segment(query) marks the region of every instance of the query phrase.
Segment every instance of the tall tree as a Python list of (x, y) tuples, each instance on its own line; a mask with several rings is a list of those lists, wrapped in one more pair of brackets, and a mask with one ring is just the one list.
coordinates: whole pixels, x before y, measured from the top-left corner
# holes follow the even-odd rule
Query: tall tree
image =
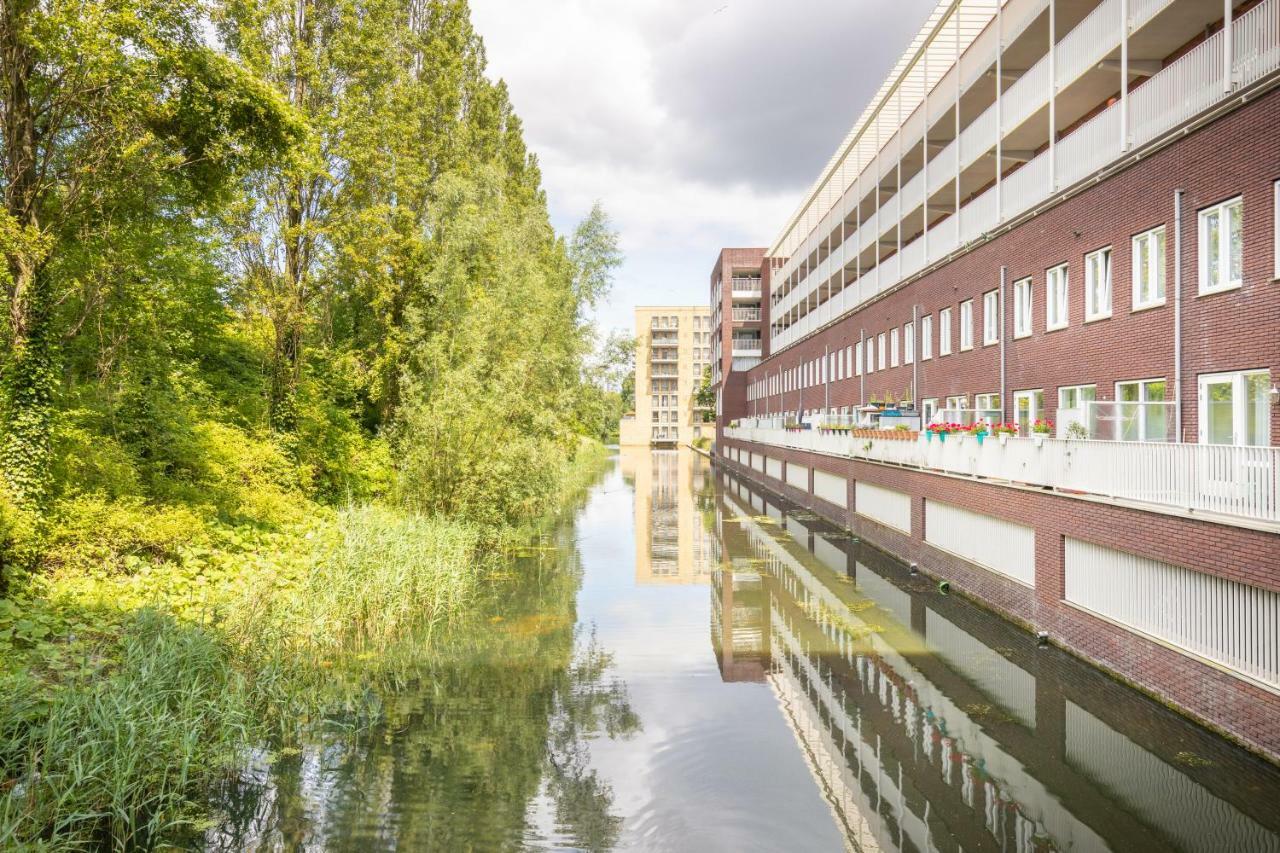
[(0, 0), (0, 122), (4, 208), (0, 215), (4, 311), (0, 371), (3, 376), (3, 436), (0, 461), (10, 488), (22, 504), (39, 505), (47, 493), (51, 434), (61, 346), (78, 332), (83, 319), (63, 310), (73, 295), (94, 277), (95, 259), (75, 248), (99, 231), (136, 226), (161, 216), (199, 216), (219, 201), (234, 174), (293, 145), (301, 130), (272, 92), (202, 42), (197, 7), (177, 0)]

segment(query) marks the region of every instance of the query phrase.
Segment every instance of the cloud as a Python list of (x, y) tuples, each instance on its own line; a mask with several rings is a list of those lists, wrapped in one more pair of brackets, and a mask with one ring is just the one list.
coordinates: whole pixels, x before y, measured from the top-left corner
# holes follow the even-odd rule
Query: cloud
[(598, 313), (602, 327), (630, 327), (633, 306), (658, 302), (699, 303), (707, 301), (707, 276), (721, 246), (768, 245), (933, 5), (935, 0), (787, 0), (537, 0), (472, 0), (473, 21), (486, 44), (491, 76), (505, 79), (526, 129), (527, 143), (540, 158), (554, 222), (568, 231), (598, 198), (619, 227), (627, 260), (609, 304)]

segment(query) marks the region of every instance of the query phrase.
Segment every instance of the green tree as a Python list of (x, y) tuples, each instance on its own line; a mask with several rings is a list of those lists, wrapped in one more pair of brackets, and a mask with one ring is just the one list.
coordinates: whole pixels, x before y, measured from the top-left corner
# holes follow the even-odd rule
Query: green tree
[(701, 414), (703, 422), (715, 422), (715, 392), (712, 383), (712, 375), (711, 366), (707, 365), (703, 370), (699, 385), (694, 396), (694, 404), (702, 409)]

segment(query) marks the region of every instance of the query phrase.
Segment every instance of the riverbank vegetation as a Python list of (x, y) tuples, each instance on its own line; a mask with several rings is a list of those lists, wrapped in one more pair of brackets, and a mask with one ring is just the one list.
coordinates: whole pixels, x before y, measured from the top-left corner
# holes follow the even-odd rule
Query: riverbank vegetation
[(207, 5), (161, 0), (8, 3), (0, 20), (4, 206), (0, 229), (0, 612), (0, 849), (145, 849), (173, 841), (201, 818), (204, 792), (254, 742), (288, 742), (308, 721), (337, 707), (377, 716), (377, 687), (398, 675), (389, 660), (410, 634), (419, 649), (482, 599), (516, 543), (599, 464), (618, 404), (598, 382), (588, 311), (604, 295), (619, 259), (613, 230), (598, 207), (567, 237), (553, 231), (538, 173), (503, 85), (486, 78), (483, 46), (461, 0), (222, 0)]

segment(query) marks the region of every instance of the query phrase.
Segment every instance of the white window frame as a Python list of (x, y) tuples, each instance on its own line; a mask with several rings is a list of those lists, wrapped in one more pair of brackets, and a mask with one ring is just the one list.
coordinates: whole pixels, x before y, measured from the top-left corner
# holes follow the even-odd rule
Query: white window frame
[(1111, 245), (1085, 255), (1085, 323), (1112, 317), (1112, 270), (1113, 254)]
[(845, 372), (846, 378), (851, 378), (854, 374), (854, 349), (852, 344), (846, 346), (845, 352), (846, 370)]
[[(1166, 229), (1163, 224), (1134, 236), (1131, 241), (1132, 291), (1132, 309), (1136, 311), (1165, 304), (1166, 281), (1165, 276)], [(1152, 290), (1159, 290), (1158, 295), (1148, 299), (1144, 299), (1144, 286), (1149, 278), (1155, 285)], [(1139, 261), (1144, 243), (1148, 246), (1148, 262), (1144, 265)]]
[(992, 393), (976, 394), (974, 402), (974, 410), (1001, 410), (999, 393), (993, 392)]
[(921, 404), (921, 412), (924, 425), (932, 423), (935, 415), (938, 410), (938, 402), (937, 398), (925, 398)]
[(1044, 400), (1043, 389), (1028, 389), (1013, 392), (1013, 406), (1011, 412), (1012, 422), (1021, 426), (1019, 419), (1019, 405), (1022, 400), (1029, 400), (1027, 423), (1026, 427), (1029, 434), (1035, 421), (1043, 419), (1044, 411)]
[[(1204, 295), (1238, 289), (1243, 285), (1243, 196), (1237, 196), (1201, 210), (1198, 214), (1198, 246), (1199, 294)], [(1226, 227), (1219, 227), (1218, 240), (1218, 250), (1224, 262), (1219, 264), (1219, 272), (1225, 271), (1225, 275), (1220, 275), (1217, 281), (1210, 281), (1209, 260), (1209, 218), (1215, 214), (1221, 217)], [(1241, 235), (1240, 258), (1241, 277), (1237, 279), (1232, 277), (1230, 213), (1234, 210), (1239, 218)]]
[(974, 323), (974, 300), (970, 299), (960, 303), (959, 326), (959, 350), (964, 351), (972, 350), (974, 345), (973, 341)]
[(899, 343), (899, 329), (895, 326), (890, 332), (890, 363), (891, 367), (898, 367), (900, 362)]
[(1198, 390), (1199, 411), (1198, 440), (1200, 444), (1208, 444), (1208, 413), (1206, 386), (1231, 381), (1233, 388), (1233, 435), (1232, 446), (1254, 446), (1265, 447), (1270, 446), (1270, 415), (1271, 395), (1267, 392), (1264, 404), (1268, 409), (1268, 417), (1264, 418), (1266, 432), (1259, 444), (1249, 445), (1243, 440), (1246, 427), (1246, 416), (1245, 381), (1247, 377), (1262, 375), (1267, 376), (1266, 387), (1271, 388), (1270, 371), (1266, 368), (1198, 375)]
[(877, 336), (877, 363), (881, 370), (885, 369), (887, 362), (887, 341), (886, 334), (882, 332)]
[(1033, 285), (1031, 277), (1026, 277), (1014, 282), (1014, 339), (1029, 337), (1032, 333), (1033, 301)]
[(991, 290), (983, 295), (983, 346), (993, 345), (999, 343), (1000, 329), (999, 290)]
[(915, 360), (915, 329), (914, 322), (908, 322), (903, 327), (903, 360), (905, 364), (912, 364)]
[(933, 319), (932, 315), (925, 315), (920, 319), (921, 327), (921, 338), (920, 342), (921, 356), (921, 361), (930, 360), (932, 357), (932, 324)]
[(945, 356), (950, 355), (952, 351), (951, 343), (951, 317), (952, 309), (949, 307), (940, 310), (939, 315), (939, 356)]
[(1274, 202), (1273, 206), (1274, 252), (1274, 266), (1273, 275), (1275, 280), (1280, 280), (1280, 179), (1273, 184)]
[(1069, 327), (1069, 264), (1063, 263), (1046, 270), (1045, 280), (1046, 298), (1046, 332)]

